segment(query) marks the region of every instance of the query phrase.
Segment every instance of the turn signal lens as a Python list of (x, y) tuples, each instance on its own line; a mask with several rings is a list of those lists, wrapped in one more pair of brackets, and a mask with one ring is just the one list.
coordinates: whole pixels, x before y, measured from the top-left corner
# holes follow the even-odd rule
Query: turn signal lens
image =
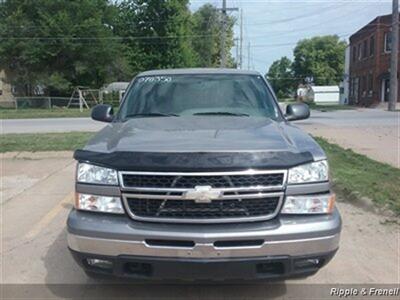
[(76, 203), (75, 205), (77, 209), (81, 210), (110, 213), (123, 214), (124, 212), (121, 201), (120, 197), (99, 196), (95, 195), (76, 193)]
[(335, 194), (325, 194), (321, 195), (317, 195), (297, 196), (287, 196), (283, 207), (281, 213), (284, 214), (325, 214), (332, 213), (334, 208), (335, 198)]

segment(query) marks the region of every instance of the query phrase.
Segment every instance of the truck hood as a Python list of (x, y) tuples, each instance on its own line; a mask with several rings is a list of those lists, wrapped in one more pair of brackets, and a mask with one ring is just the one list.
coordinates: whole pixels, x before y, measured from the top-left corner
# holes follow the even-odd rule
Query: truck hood
[(325, 154), (314, 140), (307, 134), (285, 121), (279, 122), (263, 118), (233, 117), (162, 117), (160, 118), (149, 118), (133, 119), (123, 123), (113, 123), (107, 126), (92, 138), (84, 149), (75, 151), (74, 156), (75, 160), (88, 162), (120, 170), (145, 171), (183, 171), (187, 172), (240, 170), (252, 168), (259, 169), (285, 169), (298, 165), (325, 158)]
[(203, 117), (164, 117), (131, 119), (125, 122), (118, 122), (109, 124), (93, 137), (86, 146), (84, 150), (109, 153), (118, 151), (119, 152), (222, 152), (285, 151), (295, 152), (314, 151), (320, 148), (309, 135), (303, 132), (298, 128), (286, 122), (277, 122), (270, 119), (254, 117), (217, 117), (213, 116)]

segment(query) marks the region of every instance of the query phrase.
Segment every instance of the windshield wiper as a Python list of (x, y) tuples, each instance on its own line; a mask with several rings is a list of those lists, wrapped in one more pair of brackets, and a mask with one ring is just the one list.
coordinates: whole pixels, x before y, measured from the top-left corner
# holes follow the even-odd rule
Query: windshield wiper
[(249, 114), (241, 113), (225, 112), (199, 112), (197, 113), (192, 114), (195, 115), (219, 115), (236, 116), (249, 116)]
[(170, 117), (172, 116), (176, 117), (180, 116), (176, 114), (172, 114), (156, 113), (140, 113), (136, 114), (129, 114), (124, 117), (127, 118), (144, 117)]

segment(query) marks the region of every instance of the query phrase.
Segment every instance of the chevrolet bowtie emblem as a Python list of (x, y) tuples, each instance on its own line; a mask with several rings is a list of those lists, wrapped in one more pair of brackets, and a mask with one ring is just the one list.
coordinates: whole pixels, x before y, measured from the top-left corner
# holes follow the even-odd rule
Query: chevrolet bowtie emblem
[(194, 200), (197, 203), (209, 203), (214, 199), (218, 199), (222, 196), (222, 191), (216, 190), (214, 189), (210, 186), (195, 186), (195, 188), (184, 193), (184, 199), (190, 200)]

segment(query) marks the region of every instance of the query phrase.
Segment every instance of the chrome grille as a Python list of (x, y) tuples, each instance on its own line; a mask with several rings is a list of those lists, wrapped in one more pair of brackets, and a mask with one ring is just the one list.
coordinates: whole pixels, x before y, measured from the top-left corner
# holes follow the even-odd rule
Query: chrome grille
[(270, 174), (238, 175), (212, 176), (183, 176), (161, 175), (163, 176), (151, 175), (123, 174), (124, 187), (138, 187), (173, 188), (193, 188), (196, 186), (202, 186), (206, 185), (215, 188), (245, 187), (258, 186), (271, 186), (282, 185), (284, 177), (284, 173), (272, 173)]
[(190, 173), (138, 172), (120, 172), (119, 177), (122, 188), (124, 204), (129, 214), (133, 219), (156, 222), (199, 223), (216, 223), (267, 220), (276, 216), (282, 204), (283, 194), (287, 174), (285, 170), (272, 171), (248, 170), (236, 172)]
[(172, 218), (185, 219), (189, 218), (202, 219), (237, 218), (250, 217), (254, 217), (273, 214), (279, 202), (279, 197), (264, 198), (258, 199), (247, 199), (219, 200), (215, 200), (209, 203), (197, 203), (193, 200), (172, 200), (150, 199), (142, 199), (130, 198), (128, 195), (127, 202), (130, 210), (133, 212), (135, 216), (144, 217)]

